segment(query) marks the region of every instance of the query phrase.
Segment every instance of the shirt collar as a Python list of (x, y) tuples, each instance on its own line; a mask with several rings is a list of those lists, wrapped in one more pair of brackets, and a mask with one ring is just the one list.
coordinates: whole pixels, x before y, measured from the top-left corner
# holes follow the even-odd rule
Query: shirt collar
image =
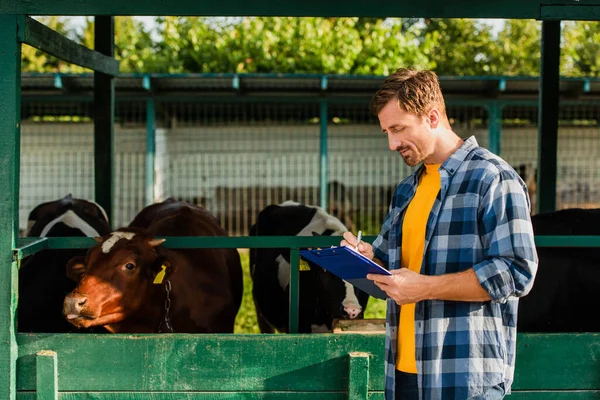
[(452, 176), (458, 169), (467, 156), (474, 148), (478, 147), (478, 143), (474, 135), (467, 139), (463, 141), (465, 142), (444, 162), (443, 161), (441, 168), (445, 169)]

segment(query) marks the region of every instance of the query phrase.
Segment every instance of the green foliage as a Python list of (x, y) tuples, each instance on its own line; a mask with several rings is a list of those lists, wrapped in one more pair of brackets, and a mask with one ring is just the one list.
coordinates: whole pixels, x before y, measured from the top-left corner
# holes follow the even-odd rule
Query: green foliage
[(508, 20), (503, 30), (499, 32), (498, 37), (493, 48), (490, 59), (489, 72), (493, 75), (526, 76), (535, 75), (539, 75), (540, 67), (541, 45), (540, 46), (541, 34), (541, 23), (533, 20)]
[[(496, 37), (488, 23), (470, 19), (326, 18), (258, 17), (221, 18), (193, 17), (158, 17), (150, 28), (132, 17), (115, 17), (115, 57), (121, 61), (121, 72), (210, 73), (309, 73), (387, 75), (400, 66), (433, 69), (440, 75), (510, 75), (531, 76), (539, 75), (541, 23), (533, 20), (508, 20)], [(600, 70), (600, 23), (565, 21), (563, 26), (561, 74), (569, 76), (598, 75)], [(24, 45), (22, 71), (55, 72), (82, 72), (82, 68), (65, 63)], [(88, 18), (82, 27), (76, 28), (67, 17), (39, 17), (40, 22), (93, 49), (93, 18)]]
[(422, 43), (429, 44), (431, 50), (426, 54), (434, 63), (434, 70), (440, 75), (482, 75), (489, 74), (493, 51), (494, 41), (490, 32), (491, 28), (487, 25), (472, 19), (426, 19), (422, 35)]
[(563, 24), (563, 29), (561, 67), (561, 74), (575, 76), (600, 76), (600, 22), (596, 21), (565, 21)]

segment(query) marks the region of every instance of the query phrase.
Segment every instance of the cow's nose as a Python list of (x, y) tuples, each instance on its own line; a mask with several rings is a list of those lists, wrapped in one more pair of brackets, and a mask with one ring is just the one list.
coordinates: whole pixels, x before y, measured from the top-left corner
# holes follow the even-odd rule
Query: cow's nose
[(78, 316), (85, 305), (87, 301), (86, 297), (78, 295), (70, 295), (65, 297), (63, 310), (65, 315), (69, 316), (70, 315), (74, 315)]
[(358, 317), (362, 310), (359, 308), (351, 306), (346, 306), (348, 307), (344, 307), (344, 311), (348, 316), (351, 319)]

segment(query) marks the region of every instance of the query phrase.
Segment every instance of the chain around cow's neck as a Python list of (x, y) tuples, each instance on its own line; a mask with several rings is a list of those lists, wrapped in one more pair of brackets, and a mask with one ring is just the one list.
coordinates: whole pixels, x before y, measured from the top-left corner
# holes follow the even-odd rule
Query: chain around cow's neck
[(166, 280), (165, 283), (166, 298), (165, 303), (165, 309), (164, 320), (159, 323), (158, 329), (158, 333), (162, 333), (165, 332), (169, 333), (173, 333), (173, 329), (170, 322), (170, 313), (171, 301), (170, 297), (171, 285), (169, 280)]

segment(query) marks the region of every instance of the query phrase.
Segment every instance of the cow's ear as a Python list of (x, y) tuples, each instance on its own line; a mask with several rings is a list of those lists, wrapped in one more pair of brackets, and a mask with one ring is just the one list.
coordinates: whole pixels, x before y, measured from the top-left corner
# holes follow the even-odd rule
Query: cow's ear
[(148, 243), (151, 247), (156, 247), (160, 245), (166, 241), (166, 239), (153, 238), (155, 239), (151, 239)]
[(85, 257), (81, 256), (70, 259), (66, 267), (66, 275), (72, 280), (77, 283), (80, 281), (82, 276), (85, 272), (87, 267), (85, 263)]
[(173, 270), (173, 266), (167, 258), (162, 256), (156, 259), (153, 265), (152, 271), (154, 275), (153, 276), (153, 284), (162, 284), (165, 278), (166, 278), (171, 274)]

